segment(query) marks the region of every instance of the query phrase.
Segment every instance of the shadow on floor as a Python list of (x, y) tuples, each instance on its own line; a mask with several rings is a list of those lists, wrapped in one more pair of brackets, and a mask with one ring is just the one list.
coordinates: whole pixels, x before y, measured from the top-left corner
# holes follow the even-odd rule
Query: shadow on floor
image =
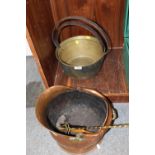
[(43, 83), (34, 81), (32, 82), (31, 82), (26, 85), (26, 107), (31, 107), (35, 106), (35, 103), (37, 98), (44, 89), (42, 84)]

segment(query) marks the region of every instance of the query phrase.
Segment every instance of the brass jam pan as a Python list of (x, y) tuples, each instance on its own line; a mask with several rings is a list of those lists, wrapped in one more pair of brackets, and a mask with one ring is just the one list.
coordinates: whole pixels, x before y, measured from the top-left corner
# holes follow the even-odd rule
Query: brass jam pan
[(75, 36), (77, 37), (72, 37), (68, 39), (67, 39), (60, 44), (60, 48), (58, 48), (56, 52), (56, 56), (59, 61), (65, 65), (73, 67), (76, 66), (82, 66), (80, 67), (88, 66), (95, 63), (101, 59), (106, 53), (104, 52), (102, 47), (98, 40), (94, 37), (90, 36)]
[[(105, 31), (101, 27), (91, 20), (87, 19), (87, 18), (75, 16), (70, 16), (72, 17), (67, 17), (62, 19), (58, 22), (53, 30), (53, 33), (52, 38), (54, 43), (57, 48), (56, 49), (56, 56), (62, 67), (66, 75), (77, 78), (88, 78), (92, 76), (97, 74), (101, 67), (106, 54), (110, 51), (111, 47), (111, 42), (109, 37)], [(81, 35), (69, 38), (59, 43), (59, 37), (63, 29), (69, 26), (78, 26), (83, 28), (89, 31), (94, 36), (85, 36)]]

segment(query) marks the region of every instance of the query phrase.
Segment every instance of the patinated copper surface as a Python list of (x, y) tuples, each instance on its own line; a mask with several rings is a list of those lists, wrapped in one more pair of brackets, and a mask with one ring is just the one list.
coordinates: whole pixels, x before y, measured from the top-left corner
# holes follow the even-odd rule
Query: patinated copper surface
[[(45, 128), (49, 130), (49, 131), (53, 137), (58, 143), (61, 147), (67, 151), (75, 153), (83, 153), (88, 151), (95, 147), (97, 143), (99, 143), (103, 137), (107, 130), (107, 129), (98, 130), (96, 133), (90, 134), (84, 134), (84, 139), (83, 141), (79, 141), (71, 139), (71, 136), (66, 135), (55, 132), (50, 128), (48, 123), (47, 120), (46, 113), (46, 109), (48, 105), (49, 100), (50, 101), (58, 95), (69, 90), (70, 90), (74, 89), (69, 87), (63, 86), (53, 86), (43, 92), (40, 96), (37, 101), (36, 108), (36, 115), (38, 120)], [(97, 96), (101, 98), (108, 103), (108, 114), (106, 119), (105, 122), (102, 123), (105, 125), (110, 125), (112, 122), (112, 107), (109, 101), (101, 94), (96, 91), (89, 89), (80, 89), (79, 87), (79, 90), (84, 91)]]

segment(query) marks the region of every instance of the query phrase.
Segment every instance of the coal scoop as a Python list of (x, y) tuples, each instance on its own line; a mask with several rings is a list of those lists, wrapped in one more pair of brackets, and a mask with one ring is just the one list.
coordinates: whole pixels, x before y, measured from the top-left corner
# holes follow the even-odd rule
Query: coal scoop
[(85, 88), (74, 88), (58, 85), (60, 86), (53, 86), (45, 90), (39, 97), (37, 101), (35, 110), (38, 121), (49, 131), (51, 135), (58, 143), (60, 147), (69, 152), (74, 153), (83, 153), (87, 152), (92, 149), (101, 141), (103, 137), (107, 132), (109, 128), (124, 127), (128, 127), (128, 124), (113, 124), (116, 118), (116, 113), (112, 105), (108, 99), (102, 94), (94, 90)]

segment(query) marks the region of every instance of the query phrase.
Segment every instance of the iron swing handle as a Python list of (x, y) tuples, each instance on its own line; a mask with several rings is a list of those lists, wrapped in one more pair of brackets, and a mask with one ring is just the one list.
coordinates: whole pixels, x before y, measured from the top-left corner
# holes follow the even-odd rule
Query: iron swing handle
[(53, 30), (52, 37), (53, 43), (54, 43), (56, 47), (60, 47), (59, 38), (59, 36), (63, 28), (65, 28), (67, 26), (79, 26), (87, 30), (93, 34), (99, 41), (104, 49), (106, 46), (106, 53), (108, 53), (111, 49), (111, 42), (110, 38), (103, 28), (102, 28), (97, 24), (91, 20), (87, 18), (79, 16), (71, 16), (64, 18), (59, 21), (55, 26)]

